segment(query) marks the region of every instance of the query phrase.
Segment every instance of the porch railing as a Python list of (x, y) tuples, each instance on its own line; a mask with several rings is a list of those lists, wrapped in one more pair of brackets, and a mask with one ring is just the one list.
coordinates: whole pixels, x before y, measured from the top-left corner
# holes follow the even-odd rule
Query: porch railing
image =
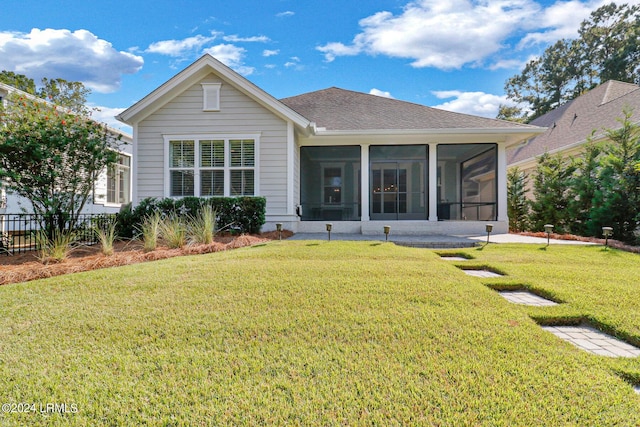
[[(52, 225), (51, 217), (47, 218), (33, 214), (0, 214), (0, 254), (10, 255), (40, 249), (42, 240), (38, 236), (43, 232), (47, 232), (47, 224)], [(106, 223), (115, 219), (116, 214), (81, 214), (75, 224), (62, 221), (53, 221), (57, 230), (65, 232), (74, 232), (74, 242), (91, 245), (98, 242), (93, 226), (105, 227)]]

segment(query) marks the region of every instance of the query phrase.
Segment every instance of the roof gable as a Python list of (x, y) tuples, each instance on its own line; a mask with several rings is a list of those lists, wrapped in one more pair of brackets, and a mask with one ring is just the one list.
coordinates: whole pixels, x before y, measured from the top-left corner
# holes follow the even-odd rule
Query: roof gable
[(117, 116), (118, 120), (131, 125), (139, 122), (161, 108), (169, 102), (212, 72), (237, 89), (277, 115), (285, 120), (290, 121), (303, 130), (309, 127), (309, 121), (255, 85), (208, 54), (205, 54), (186, 68), (129, 108)]
[(618, 121), (623, 115), (623, 109), (629, 107), (634, 110), (632, 121), (640, 121), (640, 86), (634, 84), (615, 81), (609, 81), (532, 121), (530, 124), (549, 128), (544, 132), (532, 139), (525, 145), (516, 148), (508, 153), (508, 164), (515, 164), (527, 162), (547, 152), (552, 153), (579, 146), (585, 143), (592, 134), (594, 139), (603, 137), (606, 129), (615, 129), (621, 127)]

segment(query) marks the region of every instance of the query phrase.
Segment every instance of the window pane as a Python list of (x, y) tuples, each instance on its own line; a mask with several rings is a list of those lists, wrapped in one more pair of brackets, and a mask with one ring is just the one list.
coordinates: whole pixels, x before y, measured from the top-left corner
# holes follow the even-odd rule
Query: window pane
[(107, 175), (107, 203), (116, 203), (116, 168), (113, 166), (108, 168)]
[(119, 178), (118, 182), (119, 188), (119, 203), (125, 204), (130, 202), (130, 198), (129, 192), (130, 190), (129, 178), (130, 176), (130, 168), (120, 168), (119, 174)]
[(118, 164), (125, 166), (130, 166), (130, 157), (125, 155), (120, 155), (118, 159)]
[(224, 170), (206, 170), (201, 172), (201, 196), (224, 196)]
[(239, 196), (248, 195), (246, 196), (254, 195), (254, 170), (231, 170), (231, 196)]
[(202, 167), (224, 167), (224, 140), (204, 140), (200, 142), (200, 152), (201, 156), (200, 165)]
[(194, 159), (195, 149), (193, 140), (186, 140), (184, 141), (170, 141), (169, 165), (173, 168), (195, 167)]
[(194, 194), (194, 175), (193, 171), (171, 171), (170, 175), (171, 179), (170, 188), (170, 194), (172, 197), (193, 196)]
[(253, 167), (255, 163), (255, 148), (253, 140), (230, 140), (230, 166), (235, 167)]

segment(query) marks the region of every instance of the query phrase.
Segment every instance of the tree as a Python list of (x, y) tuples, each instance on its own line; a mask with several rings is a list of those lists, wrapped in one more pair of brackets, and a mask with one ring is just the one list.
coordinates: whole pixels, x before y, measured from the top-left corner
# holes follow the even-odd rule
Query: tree
[(600, 233), (594, 223), (592, 217), (593, 204), (596, 194), (600, 189), (600, 182), (599, 178), (600, 162), (602, 149), (601, 145), (593, 142), (590, 137), (584, 148), (584, 152), (582, 156), (578, 157), (573, 160), (573, 166), (575, 170), (574, 175), (570, 183), (569, 195), (568, 214), (572, 220), (570, 229), (574, 234), (583, 235), (598, 236)]
[(592, 12), (589, 18), (581, 23), (579, 34), (580, 51), (583, 55), (582, 62), (582, 75), (589, 79), (592, 85), (595, 81), (603, 82), (611, 79), (629, 82), (640, 83), (640, 76), (638, 68), (640, 64), (640, 29), (640, 5), (631, 6), (626, 4), (620, 5), (609, 3)]
[(529, 207), (530, 201), (526, 198), (527, 184), (527, 179), (525, 173), (516, 167), (508, 171), (507, 178), (507, 192), (508, 196), (507, 203), (507, 207), (509, 222), (509, 228), (511, 231), (518, 232), (526, 230), (528, 226)]
[(99, 172), (116, 163), (119, 136), (115, 137), (105, 126), (84, 115), (76, 114), (40, 100), (13, 94), (6, 106), (0, 109), (0, 178), (5, 180), (9, 190), (30, 200), (34, 212), (42, 218), (42, 225), (49, 233), (74, 226), (92, 191)]
[(595, 191), (592, 212), (592, 229), (599, 231), (601, 226), (612, 226), (618, 239), (626, 242), (633, 243), (637, 242), (636, 231), (640, 222), (640, 171), (637, 166), (640, 162), (640, 126), (631, 120), (632, 110), (625, 109), (623, 118), (619, 120), (623, 126), (617, 129), (610, 129), (605, 132), (610, 142), (604, 146), (602, 159), (598, 176), (600, 188)]
[(553, 224), (557, 232), (566, 232), (570, 230), (570, 224), (572, 220), (568, 214), (567, 209), (569, 202), (569, 194), (568, 190), (575, 167), (571, 162), (566, 160), (560, 155), (550, 155), (546, 153), (539, 158), (533, 181), (533, 189), (534, 199), (531, 205), (532, 214), (531, 216), (533, 230), (541, 230), (545, 224)]
[(578, 38), (574, 40), (560, 40), (547, 48), (540, 57), (530, 60), (519, 74), (511, 77), (505, 82), (505, 94), (517, 107), (500, 106), (499, 118), (528, 122), (573, 99), (596, 86), (610, 79), (614, 79), (626, 82), (640, 83), (640, 5), (631, 6), (626, 4), (618, 5), (612, 3), (595, 10), (581, 25)]
[(86, 114), (88, 111), (86, 107), (86, 98), (90, 92), (81, 82), (70, 82), (60, 78), (54, 79), (42, 78), (43, 85), (38, 92), (38, 96), (54, 104), (68, 109), (73, 112), (80, 114)]
[(36, 87), (34, 81), (26, 76), (9, 71), (0, 71), (0, 82), (4, 83), (30, 94), (36, 95)]

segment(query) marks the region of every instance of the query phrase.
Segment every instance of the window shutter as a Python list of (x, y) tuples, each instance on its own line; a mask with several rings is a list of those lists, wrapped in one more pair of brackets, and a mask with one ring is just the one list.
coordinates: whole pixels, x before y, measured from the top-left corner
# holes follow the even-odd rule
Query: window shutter
[(220, 93), (221, 83), (202, 83), (203, 93), (203, 111), (220, 111)]

